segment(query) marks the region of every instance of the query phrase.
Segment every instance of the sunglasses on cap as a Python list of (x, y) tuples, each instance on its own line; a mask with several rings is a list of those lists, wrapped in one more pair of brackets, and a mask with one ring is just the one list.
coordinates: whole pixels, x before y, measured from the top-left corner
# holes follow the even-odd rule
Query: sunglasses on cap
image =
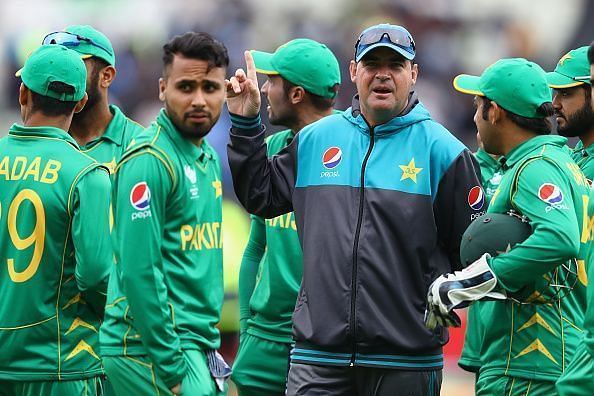
[(393, 45), (387, 45), (392, 48), (408, 59), (413, 59), (415, 55), (415, 43), (411, 35), (403, 27), (392, 25), (380, 25), (364, 31), (359, 37), (355, 45), (355, 59), (357, 62), (368, 52), (367, 49), (379, 43), (391, 44)]
[(82, 42), (90, 44), (104, 51), (111, 56), (113, 55), (111, 51), (105, 47), (93, 40), (92, 39), (75, 34), (63, 31), (59, 31), (53, 32), (45, 36), (42, 42), (43, 45), (52, 44), (57, 44), (62, 45), (68, 47), (75, 47), (79, 46)]

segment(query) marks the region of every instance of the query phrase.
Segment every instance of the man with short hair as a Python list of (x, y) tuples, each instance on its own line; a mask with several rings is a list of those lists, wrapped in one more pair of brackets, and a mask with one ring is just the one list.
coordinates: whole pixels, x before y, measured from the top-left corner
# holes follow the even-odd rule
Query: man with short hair
[(220, 335), (216, 325), (219, 321), (223, 298), (222, 243), (221, 232), (222, 210), (221, 172), (218, 157), (205, 138), (220, 117), (225, 97), (225, 73), (229, 60), (225, 46), (205, 33), (189, 32), (171, 39), (163, 48), (163, 75), (159, 81), (159, 96), (164, 106), (154, 123), (140, 135), (122, 158), (115, 171), (113, 188), (115, 269), (110, 280), (104, 323), (101, 328), (101, 344), (105, 369), (117, 395), (163, 394), (212, 395), (223, 394), (230, 370), (215, 351), (220, 346)]
[(88, 101), (84, 109), (75, 115), (69, 131), (83, 151), (110, 169), (111, 173), (129, 145), (133, 140), (144, 128), (140, 125), (126, 116), (116, 105), (109, 104), (108, 91), (116, 76), (115, 60), (115, 52), (109, 39), (102, 33), (88, 25), (72, 25), (61, 31), (50, 33), (43, 40), (43, 44), (60, 44), (76, 51), (82, 55), (87, 69), (87, 89)]
[(287, 395), (324, 394), (427, 395), (439, 393), (443, 363), (442, 347), (448, 334), (440, 329), (429, 331), (424, 325), (425, 292), (431, 279), (441, 271), (460, 267), (458, 252), (462, 233), (473, 218), (482, 212), (484, 197), (472, 154), (442, 126), (434, 121), (413, 91), (418, 73), (415, 44), (409, 32), (401, 26), (382, 24), (364, 30), (355, 44), (355, 58), (350, 64), (350, 76), (358, 91), (351, 107), (342, 113), (325, 117), (301, 130), (287, 147), (274, 157), (267, 159), (263, 128), (259, 119), (260, 100), (255, 67), (250, 53), (246, 51), (247, 74), (240, 68), (227, 84), (227, 102), (232, 122), (229, 158), (237, 197), (250, 213), (269, 218), (294, 210), (296, 223), (303, 252), (303, 279), (293, 316), (293, 334), (296, 344), (292, 352), (287, 387)]
[[(266, 220), (252, 215), (250, 236), (241, 265), (239, 291), (240, 317), (240, 346), (233, 368), (233, 380), (237, 386), (240, 396), (284, 395), (292, 339), (291, 334), (292, 323), (291, 319), (302, 278), (302, 256), (293, 212)], [(252, 51), (256, 70), (269, 77), (260, 90), (267, 97), (269, 120), (274, 125), (283, 125), (289, 128), (266, 138), (267, 154), (270, 158), (288, 145), (302, 128), (333, 113), (333, 107), (340, 82), (340, 71), (338, 62), (333, 53), (325, 45), (309, 39), (295, 39), (281, 46), (273, 53)]]
[(570, 51), (560, 59), (554, 71), (546, 74), (549, 85), (553, 90), (553, 103), (557, 124), (557, 131), (561, 136), (570, 137), (579, 137), (579, 141), (573, 150), (572, 157), (591, 183), (594, 178), (594, 133), (594, 111), (591, 104), (591, 87), (589, 77), (589, 64), (587, 58), (587, 45)]
[[(582, 274), (584, 280), (589, 284), (587, 290), (587, 305), (583, 327), (584, 329), (583, 336), (578, 346), (575, 354), (566, 370), (556, 383), (556, 389), (560, 396), (577, 396), (594, 394), (594, 288), (591, 283), (594, 278), (594, 246), (592, 241), (594, 240), (594, 192), (591, 192), (589, 199), (588, 211), (585, 217), (581, 239), (582, 243), (589, 243), (589, 249), (586, 261), (586, 265), (587, 273)], [(586, 84), (591, 88), (594, 80), (591, 76), (594, 75), (594, 43), (588, 47), (587, 54), (587, 58), (589, 66), (588, 76), (584, 76), (578, 79)], [(594, 101), (590, 104), (594, 107)], [(592, 98), (592, 92), (589, 97)]]
[(7, 137), (0, 140), (0, 251), (4, 268), (0, 276), (0, 342), (2, 349), (0, 356), (0, 395), (76, 395), (100, 392), (102, 370), (98, 339), (99, 319), (85, 302), (85, 292), (105, 293), (112, 257), (109, 229), (110, 180), (107, 170), (91, 158), (80, 152), (77, 144), (67, 132), (74, 114), (83, 108), (87, 99), (85, 92), (86, 70), (79, 54), (62, 46), (40, 46), (33, 52), (18, 73), (22, 79), (19, 95), (23, 125), (13, 125)]
[(542, 394), (555, 395), (555, 382), (570, 362), (580, 339), (585, 304), (584, 261), (586, 244), (581, 238), (584, 212), (589, 193), (588, 182), (565, 148), (566, 137), (550, 136), (551, 124), (548, 119), (554, 112), (545, 73), (539, 65), (522, 58), (500, 60), (487, 68), (481, 76), (460, 75), (453, 80), (454, 87), (461, 92), (475, 95), (476, 112), (474, 117), (485, 151), (506, 158), (502, 163), (503, 177), (489, 204), (488, 213), (513, 213), (528, 218), (533, 232), (526, 240), (493, 257), (485, 254), (463, 270), (438, 277), (429, 288), (427, 326), (448, 325), (457, 322), (453, 309), (467, 306), (470, 302), (485, 298), (495, 299), (490, 308), (488, 318), (482, 310), (484, 331), (480, 353), (480, 371), (476, 387), (476, 395)]

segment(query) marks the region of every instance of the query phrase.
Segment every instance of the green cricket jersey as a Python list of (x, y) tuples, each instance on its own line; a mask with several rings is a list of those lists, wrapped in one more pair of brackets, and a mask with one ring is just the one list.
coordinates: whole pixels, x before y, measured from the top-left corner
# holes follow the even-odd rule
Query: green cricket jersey
[[(494, 303), (490, 301), (476, 301), (471, 304), (467, 311), (467, 325), (463, 349), (458, 364), (467, 371), (478, 372), (480, 368), (480, 349), (484, 331), (483, 321), (483, 317), (490, 315), (491, 305)], [(486, 197), (486, 203), (490, 201), (501, 181), (503, 173), (500, 162), (480, 148), (475, 154), (481, 170), (482, 184)]]
[(102, 374), (98, 335), (100, 318), (85, 300), (85, 293), (105, 292), (113, 258), (109, 233), (110, 180), (106, 169), (80, 151), (75, 141), (63, 130), (51, 127), (27, 127), (13, 124), (7, 137), (0, 139), (0, 252), (3, 269), (0, 275), (0, 379), (16, 381), (47, 381), (84, 379)]
[(116, 105), (110, 105), (109, 108), (113, 116), (103, 135), (80, 148), (82, 151), (107, 167), (112, 174), (117, 164), (130, 144), (138, 134), (145, 130), (142, 126), (124, 115), (124, 114)]
[[(290, 343), (292, 338), (292, 317), (302, 277), (302, 252), (296, 228), (294, 214), (291, 212), (274, 218), (265, 220), (253, 215), (250, 237), (242, 262), (242, 272), (248, 267), (258, 269), (257, 276), (242, 276), (240, 286), (240, 302), (241, 320), (247, 319), (247, 332), (262, 338), (283, 343)], [(267, 138), (267, 156), (272, 156), (280, 151), (290, 143), (294, 136), (290, 129), (277, 133)]]
[(594, 178), (594, 143), (584, 149), (581, 139), (576, 145), (572, 153), (572, 157), (577, 164), (588, 179), (591, 185)]
[[(512, 209), (529, 218), (533, 233), (528, 239), (507, 252), (490, 259), (490, 266), (502, 287), (526, 304), (521, 304), (508, 300), (493, 303), (492, 312), (488, 317), (483, 317), (485, 329), (484, 338), (481, 347), (481, 375), (506, 375), (514, 377), (547, 381), (554, 381), (563, 371), (572, 357), (581, 335), (586, 299), (584, 260), (587, 243), (582, 238), (586, 206), (589, 193), (588, 182), (565, 148), (566, 139), (558, 136), (537, 136), (521, 144), (509, 153), (503, 166), (504, 174), (499, 187), (492, 198), (488, 209), (489, 213), (504, 213)], [(577, 257), (579, 279), (559, 265)], [(551, 283), (575, 288), (569, 294), (562, 288), (560, 300), (548, 303), (559, 289), (550, 285)]]
[(153, 124), (138, 137), (117, 166), (113, 184), (113, 196), (114, 222), (113, 237), (116, 261), (109, 286), (105, 318), (101, 331), (102, 354), (106, 356), (128, 356), (147, 355), (161, 380), (168, 386), (173, 386), (183, 379), (188, 369), (181, 350), (218, 348), (220, 343), (219, 331), (215, 326), (219, 321), (223, 297), (222, 242), (221, 236), (222, 204), (221, 172), (218, 156), (205, 140), (199, 148), (181, 136), (163, 109)]

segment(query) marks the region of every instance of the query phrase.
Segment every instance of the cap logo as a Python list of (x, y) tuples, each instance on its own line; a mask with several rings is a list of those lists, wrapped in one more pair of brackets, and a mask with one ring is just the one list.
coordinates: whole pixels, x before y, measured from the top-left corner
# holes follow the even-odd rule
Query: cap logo
[(559, 204), (564, 200), (563, 194), (561, 190), (557, 185), (550, 183), (544, 183), (539, 189), (538, 194), (539, 198), (546, 203), (553, 205)]
[(573, 57), (569, 54), (571, 53), (567, 53), (559, 60), (558, 64), (559, 66), (563, 66), (564, 63), (568, 60), (572, 58)]
[(470, 190), (468, 194), (468, 205), (474, 210), (480, 210), (483, 206), (485, 202), (485, 199), (483, 189), (479, 186), (475, 186), (470, 189)]
[(146, 182), (143, 181), (136, 184), (132, 189), (130, 195), (130, 201), (133, 207), (137, 210), (147, 210), (150, 206), (150, 199), (151, 195), (150, 190)]

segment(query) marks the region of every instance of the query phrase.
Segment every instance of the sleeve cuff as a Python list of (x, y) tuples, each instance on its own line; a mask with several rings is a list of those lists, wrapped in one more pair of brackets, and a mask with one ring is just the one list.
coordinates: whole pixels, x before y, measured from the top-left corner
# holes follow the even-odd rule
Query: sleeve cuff
[(232, 127), (239, 129), (253, 129), (257, 128), (259, 130), (261, 123), (261, 119), (259, 114), (255, 117), (246, 117), (230, 113), (230, 118)]

